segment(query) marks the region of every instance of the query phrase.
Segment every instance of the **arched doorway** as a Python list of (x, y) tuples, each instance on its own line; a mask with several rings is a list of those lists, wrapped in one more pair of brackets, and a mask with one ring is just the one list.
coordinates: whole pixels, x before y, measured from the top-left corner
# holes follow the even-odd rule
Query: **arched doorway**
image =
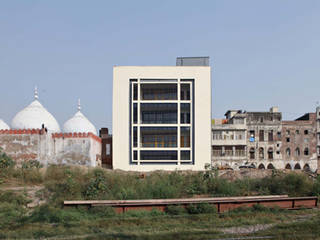
[(269, 163), (267, 167), (267, 169), (275, 169), (273, 165), (270, 163)]
[(262, 163), (257, 167), (260, 169), (265, 169), (264, 163), (263, 165)]
[(303, 168), (303, 170), (308, 171), (310, 171), (310, 166), (307, 164), (305, 164)]
[(287, 169), (292, 170), (291, 166), (288, 162), (288, 164), (286, 164), (285, 169)]
[(296, 170), (297, 170), (301, 169), (301, 167), (299, 163), (297, 163), (294, 168)]

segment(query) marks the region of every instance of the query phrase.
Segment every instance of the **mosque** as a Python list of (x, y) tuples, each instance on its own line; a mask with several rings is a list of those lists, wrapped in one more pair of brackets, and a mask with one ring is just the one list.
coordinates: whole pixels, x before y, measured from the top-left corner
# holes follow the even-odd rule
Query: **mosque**
[(79, 165), (90, 166), (101, 166), (101, 138), (97, 135), (97, 131), (95, 127), (86, 117), (81, 111), (80, 99), (78, 102), (78, 108), (74, 116), (65, 122), (61, 131), (59, 124), (52, 114), (41, 104), (39, 100), (37, 88), (35, 88), (34, 97), (34, 101), (30, 103), (27, 107), (18, 112), (12, 120), (11, 127), (0, 118), (0, 146), (5, 153), (11, 157), (20, 165), (25, 161), (34, 160), (38, 160), (42, 165), (55, 164)]

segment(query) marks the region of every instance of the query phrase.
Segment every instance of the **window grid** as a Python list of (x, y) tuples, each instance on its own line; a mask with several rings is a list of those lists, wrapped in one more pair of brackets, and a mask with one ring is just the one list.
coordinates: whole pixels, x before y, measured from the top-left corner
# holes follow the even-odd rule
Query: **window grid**
[[(169, 162), (168, 159), (158, 160), (141, 160), (141, 151), (151, 150), (154, 151), (160, 150), (164, 151), (175, 150), (177, 151), (177, 160), (169, 160), (176, 162), (177, 165), (182, 164), (194, 164), (194, 134), (193, 130), (194, 126), (194, 118), (193, 114), (194, 108), (194, 94), (193, 90), (194, 84), (193, 79), (183, 80), (178, 79), (175, 83), (177, 87), (177, 99), (173, 100), (141, 100), (141, 82), (138, 78), (137, 81), (130, 81), (130, 91), (131, 89), (130, 100), (130, 147), (131, 155), (130, 164), (143, 164), (143, 162), (153, 162), (156, 164), (164, 164)], [(152, 123), (145, 124), (141, 123), (141, 103), (177, 103), (177, 123), (170, 123), (166, 124)], [(166, 144), (160, 144), (154, 147), (150, 143), (151, 147), (142, 146), (141, 128), (145, 126), (160, 127), (177, 127), (177, 147), (167, 146), (163, 146)], [(190, 129), (189, 134), (189, 146), (181, 145), (181, 128), (187, 127)], [(189, 104), (190, 116), (187, 116), (187, 123), (181, 123), (181, 104)], [(171, 84), (175, 82), (171, 81), (164, 81), (158, 82), (149, 81), (147, 84)], [(184, 92), (183, 100), (181, 100), (181, 84), (183, 84), (184, 90), (187, 85), (189, 89), (189, 92)], [(191, 159), (184, 159), (189, 155)], [(137, 145), (134, 144), (137, 137)], [(137, 111), (137, 116), (133, 115)], [(183, 151), (183, 159), (181, 159), (182, 153)], [(136, 111), (135, 111), (134, 107), (136, 104)], [(146, 84), (144, 80), (142, 84)]]

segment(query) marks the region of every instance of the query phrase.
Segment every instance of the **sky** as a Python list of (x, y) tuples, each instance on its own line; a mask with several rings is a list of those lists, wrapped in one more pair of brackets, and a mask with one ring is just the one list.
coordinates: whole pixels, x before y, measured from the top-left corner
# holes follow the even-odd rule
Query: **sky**
[(267, 0), (263, 1), (249, 0), (210, 0), (206, 1), (170, 0), (102, 1), (62, 0), (49, 1), (31, 0), (0, 0), (0, 118), (9, 124), (16, 113), (33, 101), (34, 86), (38, 87), (40, 101), (57, 119), (61, 127), (77, 111), (77, 99), (81, 99), (82, 111), (97, 128), (105, 127), (112, 128), (112, 73), (114, 65), (175, 65), (176, 57), (209, 56), (212, 69), (212, 118), (222, 118), (227, 109), (240, 109), (250, 111), (268, 111), (271, 106), (278, 106), (283, 115), (283, 119), (292, 120), (307, 112), (314, 112), (320, 96), (320, 0)]

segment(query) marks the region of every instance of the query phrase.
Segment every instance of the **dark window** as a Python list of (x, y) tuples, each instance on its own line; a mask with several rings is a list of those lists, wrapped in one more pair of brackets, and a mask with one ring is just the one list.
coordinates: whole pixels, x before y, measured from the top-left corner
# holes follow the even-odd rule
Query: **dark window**
[(137, 156), (138, 156), (136, 149), (133, 153), (133, 160), (137, 160)]
[(295, 153), (296, 156), (300, 156), (300, 149), (298, 148), (296, 148)]
[(190, 100), (190, 84), (181, 84), (181, 88), (180, 95), (181, 100)]
[(264, 159), (264, 150), (261, 146), (261, 148), (259, 148), (259, 159)]
[(141, 141), (142, 147), (157, 147), (161, 148), (166, 147), (177, 147), (177, 128), (175, 127), (141, 127), (140, 129)]
[(296, 130), (296, 134), (299, 135), (300, 134), (299, 130)]
[(290, 138), (286, 138), (286, 142), (290, 142)]
[(190, 127), (181, 127), (180, 138), (180, 146), (183, 147), (190, 147)]
[(181, 154), (180, 159), (183, 160), (190, 160), (190, 151), (181, 151)]
[(281, 139), (281, 132), (277, 132), (278, 139)]
[(177, 100), (177, 84), (175, 83), (173, 84), (141, 84), (140, 86), (141, 96), (141, 100)]
[(177, 160), (177, 151), (140, 151), (140, 160)]
[(308, 130), (304, 130), (304, 134), (307, 135), (308, 135), (309, 131), (308, 133)]
[(264, 130), (260, 130), (259, 133), (259, 141), (264, 141)]
[(255, 152), (254, 148), (251, 148), (250, 151), (250, 159), (255, 159)]
[(286, 155), (289, 156), (291, 155), (291, 151), (290, 148), (287, 148), (286, 151)]
[(184, 123), (186, 124), (190, 123), (190, 104), (188, 103), (181, 103), (180, 108), (180, 121), (183, 125)]
[(304, 153), (305, 156), (308, 156), (309, 154), (309, 149), (307, 148), (305, 148)]
[[(141, 123), (144, 124), (164, 124), (177, 123), (177, 104), (175, 103), (142, 103), (140, 104), (141, 110)], [(190, 114), (189, 117), (190, 119)]]
[(133, 147), (137, 147), (137, 127), (134, 127), (133, 132)]
[(268, 153), (268, 159), (271, 160), (273, 159), (273, 149), (271, 148), (269, 148)]
[(270, 132), (269, 130), (268, 137), (268, 141), (273, 141), (273, 130), (271, 130)]
[(134, 84), (133, 93), (133, 100), (137, 100), (138, 92), (138, 88), (137, 84)]
[(133, 106), (133, 123), (136, 124), (137, 122), (137, 103), (134, 103)]

